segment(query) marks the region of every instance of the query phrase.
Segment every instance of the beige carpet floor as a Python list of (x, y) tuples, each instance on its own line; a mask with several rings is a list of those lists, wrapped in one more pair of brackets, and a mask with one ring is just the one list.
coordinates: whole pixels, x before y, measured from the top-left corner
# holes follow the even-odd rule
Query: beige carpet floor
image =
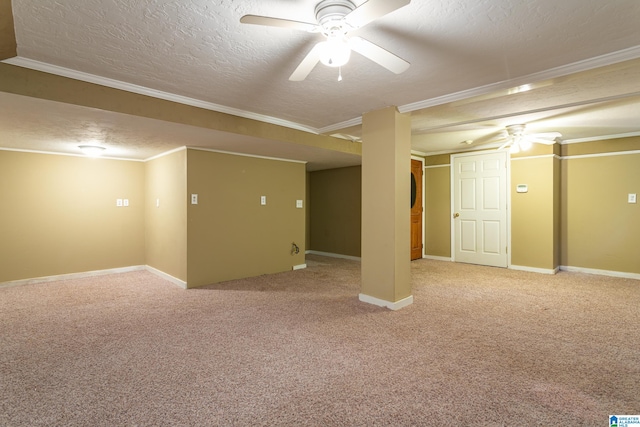
[(223, 283), (186, 291), (145, 271), (0, 289), (0, 426), (528, 426), (532, 425), (605, 426), (610, 414), (640, 414), (640, 281), (563, 272), (553, 276), (428, 260), (411, 263), (415, 304), (396, 312), (358, 302), (360, 263), (310, 255), (308, 269)]

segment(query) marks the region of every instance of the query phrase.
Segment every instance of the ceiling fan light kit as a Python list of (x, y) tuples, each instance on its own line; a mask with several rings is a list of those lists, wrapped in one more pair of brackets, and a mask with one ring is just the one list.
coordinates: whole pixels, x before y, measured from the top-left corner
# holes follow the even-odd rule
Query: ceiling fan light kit
[(533, 134), (525, 134), (525, 124), (515, 124), (513, 125), (506, 126), (507, 140), (499, 149), (500, 150), (509, 147), (510, 153), (517, 153), (521, 151), (526, 151), (530, 149), (534, 143), (538, 143), (547, 145), (551, 145), (555, 143), (557, 138), (563, 136), (558, 132), (552, 132)]
[(340, 67), (344, 65), (349, 61), (351, 53), (351, 49), (347, 43), (343, 38), (330, 38), (326, 41), (319, 43), (319, 55), (321, 63), (330, 67)]
[(239, 19), (241, 23), (294, 29), (307, 31), (313, 33), (320, 33), (327, 39), (316, 44), (289, 77), (290, 81), (302, 81), (308, 76), (318, 62), (330, 67), (341, 67), (347, 64), (350, 58), (352, 50), (373, 61), (396, 74), (404, 72), (410, 65), (407, 61), (367, 40), (360, 37), (348, 37), (349, 32), (358, 29), (383, 16), (409, 4), (411, 0), (369, 0), (357, 7), (350, 0), (324, 0), (317, 4), (314, 10), (317, 23), (315, 24), (270, 17), (251, 15), (246, 15)]

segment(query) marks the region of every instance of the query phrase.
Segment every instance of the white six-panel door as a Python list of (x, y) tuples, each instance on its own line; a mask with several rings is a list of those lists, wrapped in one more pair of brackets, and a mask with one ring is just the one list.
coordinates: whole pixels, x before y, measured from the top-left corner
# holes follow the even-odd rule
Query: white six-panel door
[(503, 151), (494, 151), (486, 154), (464, 155), (452, 155), (453, 223), (452, 243), (454, 254), (454, 261), (500, 267), (508, 267), (507, 246), (507, 153)]

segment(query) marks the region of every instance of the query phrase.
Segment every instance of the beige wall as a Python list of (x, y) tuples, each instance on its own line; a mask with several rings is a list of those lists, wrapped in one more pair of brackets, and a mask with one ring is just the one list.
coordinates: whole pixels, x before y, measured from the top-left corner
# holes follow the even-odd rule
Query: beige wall
[[(511, 157), (511, 265), (522, 266), (550, 270), (563, 266), (628, 273), (640, 273), (640, 203), (627, 204), (627, 194), (640, 192), (640, 137), (601, 141), (551, 146), (534, 146), (534, 150)], [(426, 157), (425, 184), (425, 203), (426, 207), (425, 244), (427, 255), (450, 257), (450, 179), (448, 167), (432, 167), (449, 164), (448, 155)], [(515, 190), (517, 184), (527, 184), (530, 192), (517, 194)]]
[[(8, 151), (0, 151), (0, 282), (147, 264), (194, 286), (232, 278), (285, 270), (304, 262), (304, 255), (290, 256), (291, 243), (295, 241), (303, 253), (306, 243), (305, 217), (314, 226), (336, 227), (359, 232), (357, 207), (352, 206), (332, 225), (323, 210), (329, 191), (343, 192), (333, 199), (339, 205), (355, 198), (359, 167), (306, 174), (301, 164), (190, 150), (182, 150), (146, 163)], [(640, 203), (627, 204), (627, 193), (640, 194), (640, 154), (623, 152), (640, 150), (640, 137), (562, 146), (563, 161), (540, 152), (543, 157), (512, 160), (512, 264), (549, 269), (558, 265), (635, 273), (640, 273)], [(425, 196), (426, 212), (425, 237), (426, 255), (450, 257), (450, 167), (429, 167), (445, 164), (448, 156), (427, 157)], [(354, 237), (311, 249), (359, 256), (353, 244), (360, 241)], [(200, 206), (187, 206), (188, 193), (200, 193)], [(530, 193), (514, 194), (517, 183), (528, 183)], [(129, 198), (129, 208), (116, 208), (116, 198)], [(268, 195), (268, 205), (260, 210), (259, 195)], [(305, 209), (294, 209), (296, 199), (306, 199)], [(306, 207), (316, 212), (315, 201), (321, 207), (309, 220)], [(189, 182), (187, 188), (187, 153), (189, 153)], [(187, 265), (187, 254), (194, 264)]]
[[(144, 163), (137, 162), (8, 151), (0, 151), (0, 282), (105, 269), (142, 265), (145, 261), (144, 224)], [(129, 199), (130, 207), (116, 207), (117, 198)]]
[(309, 181), (310, 213), (310, 234), (309, 249), (324, 252), (359, 257), (361, 253), (361, 166), (350, 167), (317, 171), (310, 173)]
[(311, 191), (311, 173), (306, 171), (305, 188), (305, 236), (306, 248), (307, 250), (311, 249), (311, 199), (310, 195)]
[(145, 204), (146, 208), (145, 223), (146, 264), (184, 282), (187, 282), (187, 155), (185, 149), (146, 162), (145, 167), (146, 182), (145, 189)]
[(0, 0), (0, 60), (11, 58), (17, 55), (17, 46), (15, 36), (12, 8), (11, 0)]
[[(559, 159), (552, 154), (539, 157), (524, 157), (511, 160), (511, 264), (548, 270), (552, 270), (559, 266), (558, 251), (559, 244), (558, 240), (559, 234), (558, 220), (559, 210), (558, 196), (559, 192)], [(527, 193), (516, 193), (517, 184), (525, 184), (529, 187)]]
[[(561, 252), (561, 264), (566, 266), (640, 274), (640, 203), (628, 204), (627, 199), (629, 193), (640, 193), (640, 137), (570, 145), (562, 153), (570, 157), (562, 161)], [(601, 153), (617, 153), (636, 150), (635, 154), (621, 154), (602, 157)], [(595, 155), (595, 157), (571, 157), (585, 154)]]
[[(221, 281), (284, 271), (305, 263), (305, 208), (296, 209), (296, 200), (305, 200), (305, 164), (188, 149), (187, 154), (187, 196), (198, 193), (198, 204), (187, 206), (188, 264), (187, 274), (188, 288)], [(300, 253), (296, 255), (291, 254), (293, 241), (300, 247)], [(263, 195), (267, 197), (267, 204), (262, 206), (259, 199)]]
[[(184, 149), (144, 163), (69, 156), (0, 151), (0, 197), (3, 202), (0, 212), (0, 282), (147, 264), (193, 287), (225, 280), (289, 270), (294, 266), (304, 264), (305, 238), (305, 208), (296, 209), (296, 200), (305, 200), (306, 176), (304, 164)], [(199, 193), (199, 205), (188, 204), (190, 193)], [(116, 207), (117, 198), (129, 199), (129, 207)], [(293, 241), (300, 247), (300, 254), (290, 254)], [(267, 195), (267, 206), (260, 206), (260, 195)]]
[(424, 192), (425, 202), (425, 231), (424, 242), (426, 255), (447, 258), (451, 257), (451, 178), (449, 166), (431, 165), (428, 162), (425, 171), (425, 187)]

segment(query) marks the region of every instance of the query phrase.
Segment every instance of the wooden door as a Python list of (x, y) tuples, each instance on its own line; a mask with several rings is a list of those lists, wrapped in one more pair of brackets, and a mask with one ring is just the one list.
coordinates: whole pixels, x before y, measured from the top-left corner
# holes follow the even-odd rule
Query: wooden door
[(421, 161), (412, 159), (411, 162), (411, 260), (420, 259), (423, 255), (422, 212), (423, 212), (422, 203), (422, 178), (423, 174), (422, 163)]
[(453, 165), (453, 197), (454, 261), (500, 267), (507, 267), (507, 236), (506, 179), (507, 173), (506, 164), (508, 160), (506, 151), (497, 151), (485, 154), (454, 156)]

